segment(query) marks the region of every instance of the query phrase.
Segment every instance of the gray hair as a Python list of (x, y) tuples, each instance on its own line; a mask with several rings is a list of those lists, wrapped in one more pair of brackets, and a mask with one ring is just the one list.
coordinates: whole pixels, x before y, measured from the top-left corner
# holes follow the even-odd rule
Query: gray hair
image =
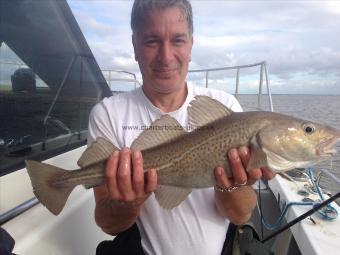
[(148, 14), (148, 12), (155, 9), (162, 10), (169, 8), (176, 7), (181, 10), (183, 15), (187, 22), (188, 26), (189, 35), (192, 36), (193, 32), (193, 17), (191, 3), (187, 0), (135, 0), (132, 8), (131, 19), (131, 27), (133, 34), (137, 34), (139, 30), (143, 25), (145, 19)]

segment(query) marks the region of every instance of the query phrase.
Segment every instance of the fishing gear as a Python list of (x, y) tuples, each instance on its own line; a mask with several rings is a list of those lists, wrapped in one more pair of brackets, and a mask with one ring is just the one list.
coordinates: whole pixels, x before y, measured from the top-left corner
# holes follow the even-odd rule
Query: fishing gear
[[(301, 202), (290, 202), (284, 206), (280, 215), (276, 222), (272, 224), (268, 223), (265, 219), (261, 213), (261, 227), (265, 226), (266, 229), (271, 230), (276, 230), (281, 225), (284, 220), (289, 208), (293, 206), (314, 206), (325, 200), (323, 195), (319, 186), (319, 182), (315, 181), (313, 173), (312, 168), (308, 167), (306, 175), (310, 180), (312, 187), (310, 192), (314, 192), (318, 194), (320, 200), (316, 202), (311, 199), (305, 199)], [(328, 205), (317, 211), (323, 220), (335, 220), (338, 216), (338, 212), (332, 205)], [(261, 195), (259, 198), (259, 205), (261, 210)], [(303, 193), (304, 190), (299, 190), (297, 194)], [(310, 194), (306, 191), (304, 191), (306, 194)], [(322, 171), (327, 171), (326, 169)], [(326, 173), (329, 175), (331, 173)], [(260, 189), (259, 194), (260, 196)], [(305, 194), (300, 194), (303, 195)]]
[(261, 241), (263, 243), (264, 243), (276, 236), (287, 229), (291, 227), (297, 223), (303, 220), (309, 216), (323, 208), (328, 205), (335, 200), (339, 198), (340, 198), (340, 191), (333, 196), (319, 204), (316, 205), (311, 209), (305, 213), (295, 219), (281, 228), (276, 231)]
[[(332, 206), (331, 205), (327, 205), (318, 211), (319, 215), (325, 220), (333, 220), (337, 218), (338, 217), (338, 213), (336, 209)], [(312, 170), (312, 168), (308, 168), (307, 171), (307, 173), (313, 185), (313, 187), (319, 196), (320, 200), (323, 201), (325, 200), (318, 183), (315, 182)], [(326, 169), (325, 171), (327, 171)]]

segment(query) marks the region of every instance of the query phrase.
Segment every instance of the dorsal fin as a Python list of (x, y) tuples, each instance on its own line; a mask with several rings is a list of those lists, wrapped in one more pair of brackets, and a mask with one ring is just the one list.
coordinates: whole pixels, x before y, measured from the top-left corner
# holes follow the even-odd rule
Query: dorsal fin
[(160, 145), (161, 144), (168, 142), (181, 136), (186, 133), (182, 126), (178, 123), (176, 119), (175, 119), (169, 115), (164, 115), (159, 119), (155, 120), (152, 124), (135, 139), (131, 146), (131, 149), (136, 150), (143, 150)]
[(120, 150), (112, 144), (112, 143), (101, 137), (98, 137), (83, 153), (79, 159), (77, 163), (80, 167), (85, 167), (102, 161), (107, 159), (115, 150)]
[(195, 100), (192, 100), (188, 108), (189, 118), (189, 123), (195, 128), (197, 128), (227, 116), (234, 112), (228, 108), (224, 105), (218, 101), (207, 96), (195, 96)]

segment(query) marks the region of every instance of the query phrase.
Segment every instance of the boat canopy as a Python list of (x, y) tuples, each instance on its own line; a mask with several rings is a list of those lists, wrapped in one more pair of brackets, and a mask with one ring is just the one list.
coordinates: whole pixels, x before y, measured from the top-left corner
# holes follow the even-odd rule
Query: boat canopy
[(46, 159), (80, 146), (86, 144), (87, 130), (89, 113), (94, 105), (104, 97), (112, 95), (109, 87), (66, 0), (0, 0), (0, 119), (2, 123), (0, 127), (0, 176), (1, 176), (24, 167), (24, 159), (30, 158), (40, 160)]
[[(95, 95), (100, 98), (111, 94), (104, 77), (66, 1), (67, 0), (46, 0), (42, 1), (30, 0), (0, 0), (0, 44), (4, 41), (15, 54), (45, 82), (50, 89), (57, 90), (62, 82), (65, 81), (63, 87), (67, 88), (70, 94), (81, 81), (83, 87), (82, 94)], [(73, 86), (66, 84), (71, 82)]]

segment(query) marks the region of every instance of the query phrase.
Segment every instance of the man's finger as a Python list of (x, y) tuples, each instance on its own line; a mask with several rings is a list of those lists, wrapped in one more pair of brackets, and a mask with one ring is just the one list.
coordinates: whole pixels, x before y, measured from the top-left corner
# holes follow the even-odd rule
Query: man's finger
[[(243, 166), (246, 168), (249, 162), (251, 154), (249, 153), (251, 153), (249, 148), (245, 146), (241, 146), (238, 150)], [(248, 182), (246, 182), (250, 185), (254, 184), (255, 182), (261, 178), (262, 178), (262, 173), (260, 169), (258, 168), (256, 169), (251, 169), (247, 172), (248, 178)]]
[(106, 184), (109, 194), (110, 198), (116, 200), (114, 199), (118, 199), (120, 197), (120, 193), (117, 186), (116, 176), (118, 164), (119, 162), (119, 156), (120, 152), (118, 151), (114, 151), (110, 156), (107, 162), (105, 169), (105, 176)]
[(132, 175), (133, 185), (133, 189), (137, 197), (141, 197), (144, 193), (144, 176), (143, 161), (142, 156), (140, 151), (134, 151), (132, 154), (132, 161), (133, 171)]
[(262, 178), (262, 173), (261, 169), (257, 168), (258, 169), (253, 169), (248, 172), (248, 184), (251, 185), (253, 184), (258, 180)]
[(269, 180), (274, 178), (276, 174), (276, 173), (273, 172), (273, 171), (266, 167), (262, 167), (264, 168), (261, 168), (262, 174), (264, 179), (265, 179)]
[(148, 194), (155, 191), (157, 187), (157, 171), (155, 169), (151, 169), (146, 172), (146, 178), (145, 193)]
[(215, 176), (218, 187), (219, 186), (223, 188), (228, 188), (233, 185), (232, 184), (231, 180), (229, 180), (228, 176), (227, 176), (223, 167), (219, 166), (217, 166), (215, 170)]
[(134, 191), (132, 190), (131, 171), (131, 152), (128, 148), (124, 148), (121, 152), (120, 155), (118, 168), (117, 175), (117, 182), (119, 190), (121, 195), (124, 200), (130, 201), (134, 199)]
[(233, 174), (234, 182), (235, 182), (234, 185), (239, 184), (243, 184), (247, 183), (247, 175), (244, 167), (240, 157), (237, 149), (232, 149), (228, 151), (228, 156), (231, 168)]
[(250, 159), (250, 151), (248, 147), (246, 146), (243, 146), (239, 147), (237, 151), (238, 151), (239, 156), (244, 167), (245, 169), (248, 164)]

